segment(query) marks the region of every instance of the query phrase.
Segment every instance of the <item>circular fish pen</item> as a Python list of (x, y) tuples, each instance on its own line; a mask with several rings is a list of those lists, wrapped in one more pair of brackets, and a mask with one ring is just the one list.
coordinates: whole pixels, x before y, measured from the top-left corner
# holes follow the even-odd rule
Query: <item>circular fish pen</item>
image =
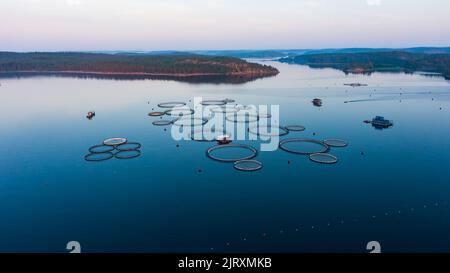
[(209, 120), (205, 118), (192, 118), (188, 117), (186, 118), (182, 118), (178, 119), (173, 122), (173, 125), (178, 126), (188, 126), (193, 127), (202, 126), (206, 124)]
[(127, 139), (125, 138), (110, 138), (103, 141), (103, 143), (104, 145), (109, 146), (115, 146), (123, 144), (127, 142)]
[(210, 111), (214, 113), (236, 113), (240, 111), (240, 109), (239, 108), (232, 105), (222, 105), (224, 106), (215, 105), (215, 106), (210, 108)]
[(115, 154), (114, 157), (117, 159), (130, 159), (139, 157), (141, 155), (141, 151), (139, 150), (122, 150)]
[(90, 153), (94, 154), (98, 154), (111, 152), (115, 150), (115, 147), (110, 145), (109, 145), (99, 144), (101, 145), (96, 145), (92, 146), (88, 149)]
[[(248, 128), (249, 133), (259, 136), (277, 137), (284, 136), (288, 134), (289, 134), (289, 129), (288, 131), (285, 127), (277, 126), (279, 127), (273, 126), (263, 126), (259, 125), (257, 126)], [(272, 132), (262, 133), (260, 130), (260, 128), (268, 128), (266, 129), (273, 128), (278, 128), (278, 133), (273, 132), (273, 130), (270, 131)]]
[(260, 161), (254, 160), (239, 160), (241, 161), (236, 161), (234, 164), (234, 168), (240, 171), (249, 172), (257, 171), (261, 169), (262, 169), (263, 165)]
[(325, 142), (324, 143), (330, 147), (344, 147), (348, 146), (348, 142), (345, 141), (340, 139), (327, 139), (323, 141)]
[(336, 156), (326, 153), (315, 153), (309, 155), (309, 159), (314, 162), (324, 164), (334, 164), (338, 162), (338, 158)]
[(157, 112), (152, 112), (148, 113), (148, 116), (155, 117), (161, 116), (165, 115), (165, 112), (155, 111)]
[(304, 131), (307, 129), (304, 126), (300, 125), (290, 125), (283, 127), (285, 128), (289, 131), (296, 132)]
[(159, 102), (158, 107), (163, 108), (172, 108), (185, 106), (187, 104), (184, 102), (163, 102), (165, 103), (160, 103)]
[(173, 108), (163, 112), (166, 114), (164, 115), (175, 116), (185, 116), (192, 115), (196, 112), (192, 109), (179, 109)]
[(228, 104), (229, 103), (233, 103), (236, 101), (233, 99), (226, 98), (226, 99), (221, 100)]
[(156, 120), (158, 121), (154, 121), (151, 123), (155, 126), (168, 126), (172, 124), (174, 122), (171, 120)]
[(200, 104), (204, 106), (221, 106), (226, 104), (228, 103), (224, 100), (205, 100), (200, 103)]
[[(238, 123), (250, 123), (257, 122), (259, 121), (259, 117), (256, 115), (245, 113), (239, 114), (239, 113), (237, 114), (231, 114), (226, 116), (226, 120), (231, 122)], [(247, 118), (248, 116), (248, 120)]]
[(91, 153), (84, 156), (84, 160), (91, 162), (96, 162), (105, 161), (110, 159), (114, 157), (114, 154), (111, 152), (104, 152), (102, 153)]
[(140, 149), (142, 145), (140, 143), (136, 142), (129, 142), (122, 144), (115, 147), (118, 151), (131, 151), (138, 150)]
[[(227, 144), (223, 145), (220, 145), (214, 146), (210, 148), (206, 151), (206, 155), (211, 159), (216, 161), (229, 163), (234, 162), (245, 160), (249, 160), (252, 159), (257, 156), (258, 152), (255, 148), (249, 145), (241, 144)], [(214, 152), (218, 150), (226, 150), (229, 149), (237, 149), (250, 151), (250, 154), (248, 155), (237, 157), (219, 157), (214, 155)]]
[[(314, 154), (319, 153), (325, 153), (329, 151), (329, 146), (324, 143), (324, 142), (317, 140), (311, 139), (297, 138), (293, 138), (291, 139), (287, 139), (280, 141), (279, 146), (279, 148), (287, 152), (295, 154), (306, 155)], [(287, 145), (291, 143), (303, 144), (303, 146), (312, 146), (312, 147), (290, 148)]]

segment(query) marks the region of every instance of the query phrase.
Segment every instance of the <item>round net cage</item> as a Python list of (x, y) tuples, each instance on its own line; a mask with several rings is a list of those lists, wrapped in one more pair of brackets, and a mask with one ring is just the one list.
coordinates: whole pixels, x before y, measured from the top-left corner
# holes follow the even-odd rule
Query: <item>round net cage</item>
[(149, 116), (154, 117), (162, 116), (165, 115), (165, 112), (162, 112), (158, 111), (156, 112), (151, 112), (147, 115)]
[(174, 108), (172, 109), (168, 109), (170, 110), (165, 111), (165, 114), (171, 116), (187, 116), (192, 115), (196, 112), (192, 109), (185, 109), (179, 108), (181, 109)]
[(196, 127), (202, 126), (208, 122), (208, 119), (204, 118), (196, 118), (184, 117), (179, 119), (178, 119), (173, 122), (173, 125), (179, 126)]
[(99, 153), (106, 153), (111, 152), (115, 150), (115, 148), (114, 146), (101, 144), (102, 145), (98, 145), (92, 146), (89, 148), (89, 152), (94, 154)]
[(290, 153), (305, 155), (308, 155), (316, 153), (324, 153), (328, 152), (329, 148), (330, 147), (323, 142), (318, 140), (311, 139), (294, 138), (290, 139), (281, 140), (279, 144), (280, 149)]
[(306, 128), (304, 126), (300, 125), (289, 125), (284, 127), (289, 131), (295, 132), (296, 131), (305, 131)]
[(141, 155), (141, 151), (139, 150), (122, 150), (124, 151), (120, 151), (115, 154), (114, 157), (118, 159), (130, 159), (139, 157)]
[(255, 115), (247, 113), (239, 113), (235, 114), (231, 114), (226, 116), (226, 120), (231, 122), (238, 123), (249, 123), (258, 122), (259, 118), (257, 115)]
[(103, 141), (104, 146), (105, 145), (110, 146), (115, 146), (126, 143), (127, 141), (127, 139), (125, 138), (110, 138)]
[(248, 129), (249, 133), (259, 136), (267, 136), (272, 137), (283, 136), (288, 135), (289, 131), (283, 127), (279, 126), (269, 126), (257, 125), (259, 126), (249, 127)]
[(258, 109), (255, 105), (244, 105), (240, 104), (235, 107), (237, 107), (242, 110), (250, 110), (255, 112), (256, 114)]
[(344, 141), (346, 140), (336, 139), (328, 139), (324, 140), (324, 143), (331, 147), (344, 147), (348, 146), (348, 142)]
[(232, 105), (217, 106), (217, 105), (210, 108), (210, 111), (214, 113), (235, 113), (239, 111), (241, 110), (239, 108)]
[(115, 147), (118, 151), (130, 151), (137, 150), (141, 148), (141, 144), (137, 142), (128, 142), (123, 144), (122, 144)]
[(171, 120), (156, 120), (158, 121), (153, 121), (152, 124), (156, 126), (168, 126), (172, 124), (174, 122)]
[(224, 100), (205, 100), (200, 103), (200, 104), (204, 106), (208, 106), (219, 105), (219, 106), (227, 104), (228, 103)]
[(235, 101), (236, 100), (232, 99), (227, 98), (223, 100), (224, 102), (228, 104), (229, 103), (234, 103)]
[(114, 154), (110, 152), (106, 152), (102, 153), (91, 153), (84, 156), (84, 159), (87, 161), (92, 162), (96, 162), (105, 161), (110, 159), (114, 157)]
[[(254, 147), (248, 145), (240, 144), (226, 144), (224, 145), (220, 145), (214, 146), (210, 148), (206, 151), (206, 154), (210, 159), (221, 162), (234, 162), (244, 160), (248, 160), (252, 159), (257, 156), (258, 152)], [(216, 154), (220, 152), (219, 151), (223, 154), (220, 155)]]
[(172, 108), (185, 106), (187, 104), (184, 102), (165, 102), (158, 104), (158, 107), (163, 108)]
[(326, 153), (315, 153), (309, 155), (310, 160), (317, 163), (326, 164), (334, 164), (338, 162), (338, 158), (336, 156)]
[(234, 168), (240, 171), (250, 172), (257, 171), (261, 169), (262, 169), (263, 165), (260, 161), (254, 160), (239, 160), (241, 161), (236, 161), (234, 164)]

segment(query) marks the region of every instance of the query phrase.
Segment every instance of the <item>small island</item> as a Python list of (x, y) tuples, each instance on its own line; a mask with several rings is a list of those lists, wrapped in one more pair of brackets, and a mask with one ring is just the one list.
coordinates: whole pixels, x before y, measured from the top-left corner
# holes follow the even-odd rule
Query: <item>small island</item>
[(131, 55), (84, 53), (28, 53), (0, 52), (0, 76), (13, 75), (40, 75), (44, 74), (69, 75), (80, 77), (123, 78), (144, 78), (171, 79), (192, 82), (214, 82), (241, 83), (260, 78), (277, 75), (280, 71), (270, 66), (253, 63), (240, 59), (232, 57), (206, 56), (193, 54), (189, 55)]
[(450, 80), (450, 54), (435, 54), (413, 53), (396, 51), (390, 52), (372, 52), (360, 53), (312, 54), (293, 56), (279, 59), (279, 61), (286, 63), (307, 65), (313, 68), (333, 68), (341, 70), (347, 73), (365, 73), (369, 74), (373, 72), (404, 72), (409, 73), (420, 72), (437, 73)]

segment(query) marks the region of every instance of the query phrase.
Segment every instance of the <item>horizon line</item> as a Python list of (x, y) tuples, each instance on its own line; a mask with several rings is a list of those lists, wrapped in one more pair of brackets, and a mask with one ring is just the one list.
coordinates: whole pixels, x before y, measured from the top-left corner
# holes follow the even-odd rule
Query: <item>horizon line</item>
[(194, 49), (184, 50), (168, 49), (148, 50), (126, 49), (116, 49), (94, 50), (35, 50), (18, 51), (4, 50), (0, 50), (0, 52), (28, 53), (49, 52), (55, 53), (62, 52), (197, 52), (201, 51), (208, 52), (221, 51), (225, 52), (242, 51), (294, 51), (331, 50), (354, 49), (382, 49), (386, 50), (405, 49), (416, 49), (420, 48), (441, 49), (445, 49), (450, 48), (450, 45), (446, 46), (423, 46), (401, 47), (346, 47), (312, 48), (278, 48), (256, 49)]

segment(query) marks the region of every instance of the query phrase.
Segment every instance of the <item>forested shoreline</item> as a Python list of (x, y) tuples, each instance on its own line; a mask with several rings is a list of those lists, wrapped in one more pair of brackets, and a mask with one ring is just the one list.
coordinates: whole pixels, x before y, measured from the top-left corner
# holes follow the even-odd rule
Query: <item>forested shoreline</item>
[(432, 54), (412, 53), (395, 51), (393, 52), (380, 52), (358, 53), (321, 54), (303, 55), (288, 57), (280, 59), (282, 63), (303, 64), (315, 68), (323, 68), (328, 67), (338, 69), (348, 73), (369, 73), (379, 71), (401, 71), (409, 73), (418, 72), (428, 72), (439, 73), (447, 79), (450, 79), (450, 54)]
[(229, 57), (222, 57), (195, 55), (170, 55), (152, 56), (99, 54), (93, 53), (26, 53), (0, 52), (0, 73), (16, 73), (20, 72), (33, 73), (77, 73), (114, 75), (161, 76), (183, 77), (210, 76), (219, 76), (262, 77), (275, 75), (279, 73), (277, 69), (269, 66), (249, 62), (237, 58)]

